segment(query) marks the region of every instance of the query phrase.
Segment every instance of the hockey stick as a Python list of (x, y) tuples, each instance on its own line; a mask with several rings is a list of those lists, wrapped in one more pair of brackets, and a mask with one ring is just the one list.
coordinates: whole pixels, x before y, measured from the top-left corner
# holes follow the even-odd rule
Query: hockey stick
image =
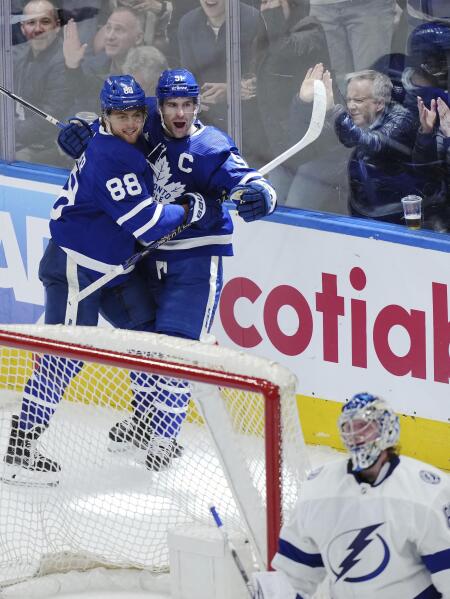
[[(314, 98), (311, 119), (309, 126), (304, 136), (297, 143), (260, 169), (259, 172), (264, 175), (316, 140), (322, 131), (326, 112), (326, 91), (323, 82), (319, 80), (314, 80)], [(68, 309), (67, 314), (72, 313), (78, 303), (95, 291), (105, 285), (144, 258), (150, 253), (165, 243), (171, 240), (191, 225), (180, 225), (178, 228), (155, 242), (142, 251), (136, 253), (130, 257), (127, 261), (122, 264), (117, 266), (89, 285), (71, 299), (68, 299)], [(73, 317), (68, 317), (65, 324), (73, 324)]]
[(0, 93), (1, 93), (22, 105), (42, 117), (49, 122), (54, 125), (60, 128), (64, 128), (64, 124), (58, 120), (17, 95), (0, 85)]
[(295, 144), (286, 150), (277, 157), (259, 169), (257, 170), (263, 175), (265, 175), (297, 153), (315, 141), (319, 136), (322, 130), (324, 124), (327, 106), (326, 89), (324, 83), (320, 80), (314, 80), (314, 96), (312, 112), (310, 123), (304, 136)]
[(223, 527), (223, 523), (219, 515), (215, 506), (211, 505), (209, 508), (211, 514), (224, 540), (225, 544), (229, 550), (235, 564), (245, 584), (250, 597), (253, 599), (254, 597), (254, 593), (252, 585), (249, 577), (237, 552), (236, 548), (226, 532)]
[(65, 325), (72, 325), (77, 323), (72, 321), (74, 321), (74, 310), (76, 313), (76, 308), (78, 303), (105, 285), (118, 276), (124, 273), (138, 262), (147, 256), (151, 252), (155, 250), (164, 244), (170, 241), (190, 226), (190, 223), (179, 225), (177, 228), (151, 244), (145, 249), (134, 254), (123, 263), (113, 268), (102, 276), (79, 292), (72, 298), (68, 298), (67, 303), (66, 320)]

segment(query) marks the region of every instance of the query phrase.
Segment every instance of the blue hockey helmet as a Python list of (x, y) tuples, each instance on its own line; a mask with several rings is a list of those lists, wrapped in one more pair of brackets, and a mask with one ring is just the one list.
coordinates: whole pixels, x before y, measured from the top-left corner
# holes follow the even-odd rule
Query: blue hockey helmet
[(375, 463), (383, 450), (394, 446), (398, 443), (400, 429), (398, 416), (387, 404), (384, 400), (369, 393), (359, 393), (343, 406), (338, 422), (340, 434), (343, 442), (350, 454), (354, 471), (360, 471), (370, 467)]
[(105, 81), (102, 89), (100, 93), (100, 100), (102, 111), (117, 110), (124, 110), (141, 108), (145, 108), (145, 92), (136, 80), (130, 75), (111, 75)]
[(156, 96), (161, 104), (165, 99), (177, 97), (189, 97), (197, 99), (200, 93), (200, 88), (193, 74), (189, 71), (185, 69), (168, 69), (161, 73), (156, 89)]

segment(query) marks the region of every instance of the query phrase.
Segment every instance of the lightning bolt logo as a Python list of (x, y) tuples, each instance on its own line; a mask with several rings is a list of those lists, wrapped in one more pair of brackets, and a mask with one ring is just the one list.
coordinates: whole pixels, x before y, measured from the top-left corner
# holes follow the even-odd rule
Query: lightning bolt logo
[[(361, 582), (378, 576), (386, 567), (390, 558), (390, 551), (385, 541), (380, 534), (376, 533), (375, 535), (371, 536), (383, 523), (378, 523), (360, 529), (344, 551), (349, 552), (336, 569), (331, 568), (336, 576), (336, 582), (342, 579), (346, 582)], [(383, 550), (383, 556), (380, 555), (380, 562), (375, 569), (365, 574), (355, 577), (346, 576), (353, 567), (361, 561), (364, 566), (364, 550), (375, 541), (379, 542)], [(344, 535), (347, 535), (353, 531), (347, 531)], [(373, 568), (373, 561), (369, 563)], [(343, 535), (339, 535), (342, 540)]]

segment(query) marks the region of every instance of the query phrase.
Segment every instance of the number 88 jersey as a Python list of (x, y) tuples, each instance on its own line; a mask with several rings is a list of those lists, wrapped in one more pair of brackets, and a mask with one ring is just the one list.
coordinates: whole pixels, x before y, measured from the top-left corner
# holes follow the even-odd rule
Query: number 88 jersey
[(102, 272), (124, 261), (135, 252), (136, 239), (145, 245), (162, 237), (183, 222), (185, 214), (183, 208), (178, 205), (164, 206), (153, 199), (153, 182), (152, 173), (145, 158), (145, 140), (142, 136), (134, 146), (108, 133), (100, 126), (84, 154), (78, 159), (51, 212), (50, 229), (53, 241), (73, 257), (78, 264)]

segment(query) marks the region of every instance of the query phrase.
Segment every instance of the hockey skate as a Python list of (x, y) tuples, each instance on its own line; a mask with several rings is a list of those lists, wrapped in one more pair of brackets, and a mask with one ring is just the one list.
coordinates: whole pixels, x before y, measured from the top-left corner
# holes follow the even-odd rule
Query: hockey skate
[(155, 436), (149, 446), (145, 464), (147, 469), (153, 471), (159, 471), (169, 467), (174, 457), (176, 457), (177, 447), (180, 447), (173, 438), (159, 437)]
[(23, 430), (19, 428), (19, 417), (13, 414), (11, 422), (11, 431), (7, 451), (3, 459), (4, 467), (1, 480), (6, 483), (17, 485), (32, 486), (36, 487), (55, 486), (59, 484), (59, 473), (61, 469), (58, 463), (43, 455), (37, 450), (37, 441), (45, 430), (46, 427), (42, 425), (37, 425), (28, 430)]
[[(153, 437), (150, 421), (150, 417), (146, 414), (139, 414), (135, 413), (132, 417), (116, 423), (109, 431), (109, 441), (108, 450), (112, 452), (124, 452), (134, 447), (145, 452), (148, 449)], [(173, 457), (181, 457), (185, 448), (180, 445), (174, 440), (174, 453)]]

